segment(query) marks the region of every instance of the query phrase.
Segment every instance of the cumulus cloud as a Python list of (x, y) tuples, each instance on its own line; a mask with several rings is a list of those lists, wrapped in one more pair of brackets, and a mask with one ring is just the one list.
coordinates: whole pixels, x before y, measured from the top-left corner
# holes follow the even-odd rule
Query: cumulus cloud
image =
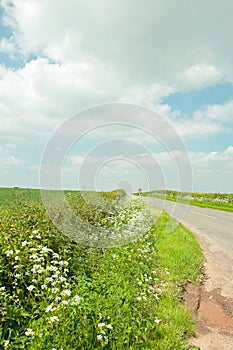
[[(172, 93), (200, 90), (223, 81), (233, 82), (233, 49), (231, 44), (232, 22), (232, 1), (224, 0), (215, 5), (209, 0), (192, 3), (182, 0), (177, 2), (166, 0), (161, 3), (149, 0), (143, 5), (132, 0), (125, 2), (121, 0), (106, 1), (72, 0), (56, 2), (52, 0), (43, 1), (35, 0), (1, 0), (3, 24), (12, 28), (12, 34), (0, 39), (0, 50), (13, 59), (20, 59), (20, 68), (11, 68), (0, 64), (0, 130), (1, 140), (9, 144), (13, 137), (18, 140), (18, 144), (24, 140), (37, 142), (50, 136), (54, 130), (68, 117), (81, 110), (97, 104), (119, 101), (145, 106), (166, 118), (185, 140), (212, 135), (230, 130), (229, 124), (232, 123), (233, 102), (229, 101), (222, 105), (211, 105), (196, 111), (190, 116), (183, 115), (179, 110), (175, 111), (162, 101)], [(152, 145), (156, 143), (153, 137), (141, 130), (130, 131), (130, 140), (141, 144)], [(135, 120), (144, 118), (145, 128), (149, 129), (154, 125), (144, 116), (134, 116)], [(103, 130), (98, 129), (89, 138), (103, 138)], [(76, 157), (72, 159), (74, 165), (80, 164), (81, 158)], [(12, 163), (17, 162), (13, 154), (9, 153), (8, 157)], [(132, 122), (132, 115), (125, 115), (125, 122)], [(156, 159), (163, 161), (167, 157), (161, 153)], [(128, 134), (119, 129), (118, 134)], [(6, 155), (3, 161), (7, 164)]]
[(227, 133), (232, 132), (233, 112), (233, 101), (231, 100), (221, 105), (219, 104), (209, 105), (201, 109), (194, 111), (193, 116), (186, 117), (179, 113), (175, 114), (170, 114), (170, 116), (174, 126), (177, 130), (180, 135), (185, 139), (189, 139), (206, 137), (210, 135), (215, 135), (221, 132), (225, 132)]
[(215, 164), (221, 171), (222, 167), (221, 164), (225, 163), (227, 168), (232, 168), (233, 170), (233, 146), (229, 146), (226, 150), (219, 152), (216, 151), (212, 152), (196, 152), (198, 153), (193, 152), (189, 153), (192, 160), (193, 165), (197, 165), (199, 166), (208, 168), (211, 164)]
[[(233, 51), (227, 43), (231, 42), (232, 24), (230, 10), (232, 3), (227, 0), (213, 6), (210, 0), (203, 2), (199, 0), (192, 4), (182, 1), (177, 3), (167, 0), (161, 4), (150, 0), (143, 7), (133, 1), (126, 2), (122, 0), (108, 2), (103, 0), (98, 2), (69, 0), (65, 2), (56, 3), (55, 9), (53, 0), (43, 1), (34, 0), (30, 1), (2, 0), (5, 11), (5, 23), (9, 24), (15, 28), (15, 39), (22, 52), (26, 56), (33, 52), (38, 52), (52, 59), (63, 63), (74, 60), (88, 61), (97, 60), (115, 68), (120, 73), (124, 72), (132, 82), (152, 84), (158, 81), (172, 85), (184, 85), (198, 87), (215, 82), (222, 74), (228, 78), (232, 79), (232, 72), (230, 68), (233, 57)], [(215, 24), (221, 22), (221, 27)], [(203, 78), (207, 79), (204, 83)]]
[(207, 86), (212, 85), (218, 83), (222, 78), (222, 74), (214, 66), (205, 64), (197, 64), (189, 68), (185, 73), (185, 79), (184, 84), (187, 84), (187, 88), (191, 90), (196, 89), (202, 89), (206, 87)]
[(230, 101), (222, 105), (216, 104), (207, 106), (207, 107), (201, 110), (198, 110), (194, 112), (194, 118), (198, 121), (200, 121), (204, 119), (204, 118), (208, 120), (213, 122), (224, 123), (228, 123), (233, 122), (233, 100)]
[[(55, 10), (53, 0), (43, 1), (34, 0), (30, 1), (2, 0), (4, 12), (3, 21), (14, 29), (11, 38), (1, 38), (1, 44), (4, 51), (12, 54), (17, 47), (17, 54), (24, 56), (26, 61), (33, 55), (38, 57), (26, 63), (24, 67), (18, 70), (1, 70), (1, 115), (5, 122), (4, 131), (7, 129), (25, 131), (32, 125), (38, 130), (52, 129), (63, 119), (83, 108), (105, 102), (120, 101), (138, 104), (152, 109), (171, 119), (176, 116), (169, 106), (161, 103), (163, 99), (173, 92), (200, 89), (224, 79), (230, 80), (233, 75), (230, 68), (233, 57), (233, 52), (229, 47), (223, 48), (223, 36), (229, 35), (230, 40), (230, 33), (227, 29), (231, 22), (230, 13), (223, 4), (213, 7), (210, 1), (190, 5), (181, 1), (183, 11), (174, 3), (168, 0), (159, 5), (153, 1), (148, 1), (147, 6), (143, 8), (133, 2), (114, 1), (110, 2), (102, 1), (98, 2), (69, 0), (57, 3)], [(225, 17), (221, 27), (216, 27), (215, 19), (221, 12)], [(215, 126), (211, 125), (207, 130), (215, 132)], [(192, 129), (184, 123), (186, 130)], [(194, 30), (198, 22), (198, 30)], [(203, 132), (207, 128), (202, 126)], [(228, 4), (228, 0), (223, 0)]]

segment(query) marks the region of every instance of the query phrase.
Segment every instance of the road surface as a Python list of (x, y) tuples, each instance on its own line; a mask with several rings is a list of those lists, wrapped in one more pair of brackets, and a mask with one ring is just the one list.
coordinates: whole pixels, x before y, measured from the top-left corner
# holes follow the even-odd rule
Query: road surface
[(205, 256), (204, 270), (206, 279), (202, 286), (199, 287), (200, 291), (198, 298), (199, 307), (196, 311), (196, 315), (198, 324), (198, 331), (195, 337), (190, 340), (192, 344), (198, 346), (202, 350), (233, 350), (233, 213), (206, 208), (202, 208), (190, 205), (168, 201), (150, 197), (145, 197), (145, 200), (158, 208), (162, 209), (196, 234), (197, 238)]
[(176, 202), (169, 201), (161, 199), (149, 197), (145, 197), (148, 202), (165, 211), (170, 215), (183, 224), (193, 229), (194, 231), (209, 237), (219, 244), (230, 253), (233, 254), (233, 213), (212, 209), (206, 208), (202, 208), (194, 206)]

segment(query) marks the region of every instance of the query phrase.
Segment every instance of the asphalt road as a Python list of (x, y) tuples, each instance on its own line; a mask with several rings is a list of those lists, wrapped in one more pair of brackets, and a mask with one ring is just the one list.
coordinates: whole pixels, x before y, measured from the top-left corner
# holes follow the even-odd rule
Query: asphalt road
[(208, 237), (213, 240), (220, 245), (231, 254), (233, 253), (233, 213), (212, 209), (206, 208), (202, 208), (190, 205), (155, 198), (149, 197), (145, 197), (146, 201), (152, 204), (158, 208), (162, 209), (179, 222), (199, 233)]

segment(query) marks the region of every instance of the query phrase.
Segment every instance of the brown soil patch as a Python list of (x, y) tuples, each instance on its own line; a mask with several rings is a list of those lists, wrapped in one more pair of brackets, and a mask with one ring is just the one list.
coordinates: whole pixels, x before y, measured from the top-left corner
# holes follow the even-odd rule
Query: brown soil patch
[[(226, 344), (221, 349), (226, 349), (233, 350), (233, 300), (225, 297), (220, 294), (221, 290), (217, 288), (209, 292), (206, 291), (204, 282), (201, 286), (198, 286), (188, 283), (184, 286), (183, 297), (183, 301), (187, 306), (187, 307), (192, 313), (196, 320), (197, 326), (197, 334), (190, 342), (198, 346), (204, 342), (207, 347), (200, 347), (201, 350), (213, 349), (220, 350), (219, 345), (223, 343)], [(201, 338), (200, 344), (198, 343)], [(227, 345), (227, 341), (230, 345)]]
[(231, 319), (227, 316), (219, 305), (212, 301), (205, 301), (207, 302), (202, 302), (199, 309), (199, 316), (201, 320), (206, 326), (211, 327), (215, 327), (225, 329), (229, 329), (233, 326), (232, 325)]
[(218, 289), (216, 289), (210, 292), (206, 292), (204, 289), (204, 285), (198, 286), (188, 283), (184, 286), (183, 296), (183, 300), (186, 304), (188, 308), (196, 318), (199, 328), (199, 332), (205, 333), (207, 327), (216, 328), (227, 330), (231, 333), (233, 332), (233, 300), (223, 297)]
[(188, 283), (184, 286), (183, 295), (183, 301), (187, 304), (188, 308), (192, 313), (196, 318), (200, 306), (201, 294), (201, 287), (195, 285), (190, 283)]

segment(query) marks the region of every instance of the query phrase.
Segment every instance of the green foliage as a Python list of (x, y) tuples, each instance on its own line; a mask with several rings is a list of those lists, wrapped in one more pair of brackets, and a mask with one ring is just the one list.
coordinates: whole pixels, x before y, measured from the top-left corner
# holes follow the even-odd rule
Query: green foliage
[[(169, 217), (163, 213), (156, 223), (135, 241), (117, 248), (99, 249), (79, 245), (60, 233), (50, 221), (36, 193), (32, 191), (32, 196), (23, 194), (19, 199), (12, 199), (11, 205), (6, 205), (0, 211), (1, 222), (0, 227), (0, 245), (2, 253), (0, 260), (1, 280), (0, 292), (1, 320), (2, 326), (0, 346), (6, 349), (73, 349), (159, 349), (163, 350), (188, 349), (186, 341), (194, 329), (193, 321), (186, 309), (179, 301), (181, 297), (181, 287), (188, 279), (197, 284), (201, 270), (202, 255), (197, 243), (192, 234), (180, 225), (171, 233), (167, 233), (166, 229)], [(89, 222), (107, 227), (126, 227), (136, 215), (139, 209), (143, 212), (145, 203), (138, 197), (129, 202), (123, 210), (107, 214), (113, 208), (117, 208), (117, 201), (121, 201), (125, 194), (121, 192), (98, 194), (100, 209), (90, 207), (79, 192), (67, 191), (66, 196), (75, 211)]]

